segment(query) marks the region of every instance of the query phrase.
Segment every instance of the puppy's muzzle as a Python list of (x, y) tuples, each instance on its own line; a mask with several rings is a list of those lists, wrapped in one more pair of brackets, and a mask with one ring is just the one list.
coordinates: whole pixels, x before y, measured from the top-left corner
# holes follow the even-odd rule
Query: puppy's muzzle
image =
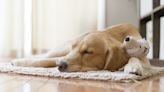
[(62, 72), (66, 70), (64, 69), (66, 69), (68, 65), (66, 61), (62, 61), (59, 63), (58, 70)]

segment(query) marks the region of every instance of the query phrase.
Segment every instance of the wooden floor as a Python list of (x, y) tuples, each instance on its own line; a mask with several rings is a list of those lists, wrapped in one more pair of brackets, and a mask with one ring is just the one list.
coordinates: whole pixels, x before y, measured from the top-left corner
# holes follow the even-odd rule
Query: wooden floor
[(10, 74), (0, 73), (0, 92), (164, 92), (164, 74), (159, 76), (155, 76), (151, 78), (135, 83), (123, 83), (109, 82), (91, 81), (74, 80), (64, 79), (59, 79), (43, 77), (36, 77), (32, 76), (18, 75)]

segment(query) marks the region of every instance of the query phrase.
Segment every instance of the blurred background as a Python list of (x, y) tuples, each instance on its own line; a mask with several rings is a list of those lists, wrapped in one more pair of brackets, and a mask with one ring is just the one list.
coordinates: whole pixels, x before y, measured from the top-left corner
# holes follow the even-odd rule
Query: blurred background
[(136, 26), (140, 31), (143, 37), (145, 37), (149, 42), (151, 47), (150, 52), (148, 56), (151, 59), (164, 59), (164, 18), (162, 17), (164, 14), (164, 0), (0, 0), (0, 59), (11, 58), (19, 58), (29, 56), (34, 54), (38, 54), (46, 52), (48, 50), (52, 49), (68, 40), (73, 38), (84, 32), (100, 30), (107, 27), (117, 24), (124, 23), (130, 23)]

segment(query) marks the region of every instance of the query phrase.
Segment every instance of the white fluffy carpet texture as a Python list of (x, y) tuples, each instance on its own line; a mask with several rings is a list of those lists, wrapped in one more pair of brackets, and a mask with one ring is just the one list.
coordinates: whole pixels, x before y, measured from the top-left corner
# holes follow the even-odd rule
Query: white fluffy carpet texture
[(9, 63), (0, 63), (0, 72), (11, 73), (19, 74), (30, 75), (37, 76), (52, 77), (56, 78), (73, 79), (90, 80), (108, 81), (112, 81), (125, 82), (133, 82), (147, 78), (152, 76), (155, 75), (159, 74), (164, 73), (164, 68), (156, 67), (151, 67), (143, 66), (144, 70), (144, 75), (141, 76), (133, 74), (124, 73), (123, 71), (112, 72), (105, 70), (101, 71), (97, 71), (81, 72), (69, 72), (71, 73), (65, 72), (59, 72), (57, 68), (49, 68), (33, 67), (23, 67), (13, 66)]

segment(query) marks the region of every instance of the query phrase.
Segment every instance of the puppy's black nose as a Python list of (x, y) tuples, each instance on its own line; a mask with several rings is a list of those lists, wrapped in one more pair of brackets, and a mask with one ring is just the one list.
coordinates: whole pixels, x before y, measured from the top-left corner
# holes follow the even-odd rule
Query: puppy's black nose
[(58, 70), (62, 72), (66, 70), (64, 69), (66, 69), (68, 65), (67, 65), (66, 61), (62, 61), (59, 63)]
[(126, 36), (125, 41), (130, 41), (130, 39), (131, 38), (127, 37)]

